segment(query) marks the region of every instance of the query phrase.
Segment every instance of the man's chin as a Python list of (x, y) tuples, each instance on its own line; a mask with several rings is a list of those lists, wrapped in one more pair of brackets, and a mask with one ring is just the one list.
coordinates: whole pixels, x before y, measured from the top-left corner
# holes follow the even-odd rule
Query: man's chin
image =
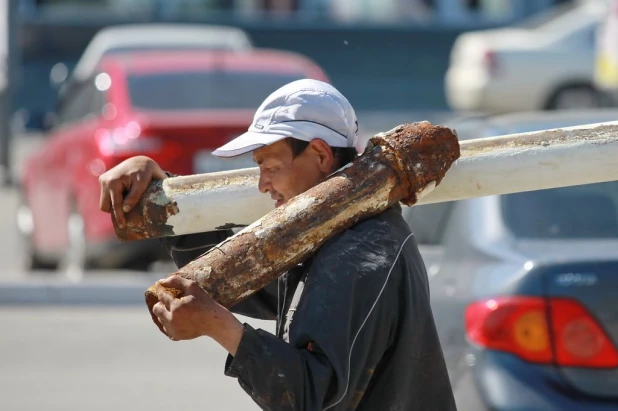
[(275, 208), (277, 208), (283, 205), (284, 203), (285, 205), (285, 200), (277, 200), (275, 203)]

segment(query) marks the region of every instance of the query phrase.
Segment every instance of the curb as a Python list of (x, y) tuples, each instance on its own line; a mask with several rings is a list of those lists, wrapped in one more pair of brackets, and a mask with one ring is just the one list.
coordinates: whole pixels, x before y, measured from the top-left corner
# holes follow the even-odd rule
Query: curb
[(28, 279), (13, 281), (0, 281), (0, 307), (10, 305), (139, 305), (144, 305), (144, 291), (158, 279), (165, 276), (142, 276), (138, 278), (86, 279), (77, 282), (66, 279)]

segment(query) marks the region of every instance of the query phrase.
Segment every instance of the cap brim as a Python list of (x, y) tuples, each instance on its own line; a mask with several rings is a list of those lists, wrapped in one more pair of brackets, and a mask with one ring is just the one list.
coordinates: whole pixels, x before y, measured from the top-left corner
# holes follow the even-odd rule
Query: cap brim
[(287, 136), (279, 134), (272, 134), (248, 131), (215, 150), (212, 154), (218, 157), (233, 157), (241, 155), (271, 144), (286, 138)]

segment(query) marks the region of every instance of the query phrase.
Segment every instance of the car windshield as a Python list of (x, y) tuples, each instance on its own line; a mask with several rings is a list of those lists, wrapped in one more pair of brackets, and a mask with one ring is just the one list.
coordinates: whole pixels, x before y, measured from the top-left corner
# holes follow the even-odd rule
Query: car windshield
[(307, 77), (302, 73), (229, 72), (189, 71), (185, 72), (134, 74), (128, 76), (128, 87), (132, 105), (137, 108), (152, 110), (193, 110), (216, 109), (248, 109), (255, 110), (267, 96), (278, 88), (290, 82)]
[(618, 182), (609, 182), (511, 194), (501, 196), (501, 203), (505, 224), (515, 237), (533, 239), (587, 239), (618, 238)]

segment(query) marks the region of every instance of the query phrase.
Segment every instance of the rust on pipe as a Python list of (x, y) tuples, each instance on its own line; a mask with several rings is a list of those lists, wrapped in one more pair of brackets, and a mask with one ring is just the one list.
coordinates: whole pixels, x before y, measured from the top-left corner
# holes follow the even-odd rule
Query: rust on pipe
[[(421, 196), (430, 191), (441, 181), (447, 171), (460, 154), (458, 140), (453, 130), (425, 122), (401, 125), (388, 132), (379, 134), (372, 138), (366, 151), (346, 167), (342, 168), (324, 181), (292, 199), (173, 274), (196, 281), (216, 301), (228, 309), (277, 278), (283, 273), (306, 259), (332, 236), (352, 226), (359, 221), (379, 213), (401, 201), (412, 206)], [(147, 306), (152, 315), (152, 308), (157, 302), (157, 283), (149, 288), (145, 295)], [(151, 316), (156, 324), (161, 328), (155, 316)], [(177, 296), (176, 290), (170, 290)]]
[(138, 205), (125, 215), (127, 223), (124, 228), (120, 228), (117, 224), (112, 212), (112, 218), (116, 236), (120, 239), (129, 241), (149, 238), (164, 237), (174, 235), (173, 228), (166, 223), (169, 216), (177, 214), (179, 210), (176, 202), (167, 198), (164, 190), (162, 186), (163, 181), (154, 181), (149, 186), (147, 190), (142, 196)]
[[(211, 217), (211, 220), (227, 221), (211, 229), (227, 229), (239, 226), (243, 227), (263, 216), (267, 212), (262, 212), (265, 208), (263, 204), (268, 203), (269, 209), (271, 201), (267, 196), (260, 196), (260, 201), (255, 210), (246, 210), (246, 204), (230, 204), (229, 199), (234, 198), (235, 201), (242, 202), (245, 197), (254, 193), (245, 191), (249, 189), (257, 193), (258, 177), (252, 170), (235, 170), (224, 172), (174, 177), (161, 181), (152, 182), (137, 204), (126, 216), (126, 226), (121, 228), (113, 221), (116, 236), (122, 240), (137, 240), (170, 236), (176, 235), (173, 224), (169, 223), (171, 218), (179, 214), (181, 205), (175, 200), (182, 198), (186, 207), (188, 202), (193, 208), (205, 209), (202, 217)], [(206, 199), (211, 201), (210, 203), (191, 198), (198, 194), (210, 193)], [(200, 221), (191, 220), (187, 223), (192, 226), (199, 226)], [(243, 210), (244, 217), (241, 221), (235, 220)], [(225, 201), (229, 205), (223, 210), (220, 205)], [(209, 195), (217, 191), (217, 197)]]

